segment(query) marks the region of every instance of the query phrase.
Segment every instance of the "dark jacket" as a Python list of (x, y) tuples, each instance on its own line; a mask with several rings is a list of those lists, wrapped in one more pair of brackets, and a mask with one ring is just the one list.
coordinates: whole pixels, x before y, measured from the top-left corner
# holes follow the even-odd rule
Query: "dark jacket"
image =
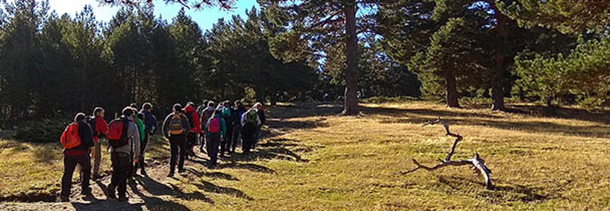
[(266, 120), (265, 114), (264, 110), (260, 109), (257, 109), (257, 114), (261, 122), (261, 124), (259, 125), (261, 125), (265, 124)]
[(151, 134), (155, 132), (158, 126), (157, 120), (155, 116), (149, 111), (145, 110), (141, 110), (140, 113), (142, 113), (144, 116), (143, 122), (145, 127), (145, 132), (150, 133), (152, 133)]
[[(169, 130), (169, 123), (172, 118), (174, 114), (175, 113), (170, 113), (165, 119), (163, 122), (162, 129), (162, 134), (165, 135), (163, 136), (168, 138), (170, 137)], [(190, 130), (191, 126), (188, 119), (184, 114), (180, 113), (182, 123), (184, 128), (182, 129), (184, 130), (182, 134), (182, 135), (186, 135), (189, 130)]]
[(64, 149), (63, 153), (67, 156), (80, 156), (85, 154), (88, 153), (89, 149), (94, 145), (93, 137), (91, 128), (88, 123), (83, 122), (79, 122), (78, 125), (78, 131), (79, 137), (81, 140), (81, 144), (78, 146), (74, 148), (70, 149)]

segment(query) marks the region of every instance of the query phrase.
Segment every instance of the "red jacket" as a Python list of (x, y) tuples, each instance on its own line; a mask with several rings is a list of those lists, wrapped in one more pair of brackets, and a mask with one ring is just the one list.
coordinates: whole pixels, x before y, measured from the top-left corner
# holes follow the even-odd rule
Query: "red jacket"
[(197, 133), (195, 134), (200, 134), (201, 132), (200, 122), (198, 113), (197, 113), (195, 108), (191, 106), (188, 106), (184, 108), (185, 114), (192, 121), (190, 122), (191, 126), (190, 132)]
[(94, 143), (98, 143), (99, 136), (104, 135), (104, 136), (107, 134), (108, 126), (106, 121), (102, 118), (96, 117), (95, 120), (95, 127), (97, 127), (93, 129), (94, 133), (93, 139), (94, 141)]

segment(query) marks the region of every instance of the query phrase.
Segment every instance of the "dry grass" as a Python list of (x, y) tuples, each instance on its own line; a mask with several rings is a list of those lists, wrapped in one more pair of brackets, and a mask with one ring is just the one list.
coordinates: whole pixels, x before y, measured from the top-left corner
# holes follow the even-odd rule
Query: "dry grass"
[[(610, 130), (608, 112), (603, 110), (594, 114), (572, 108), (555, 113), (561, 117), (546, 117), (534, 107), (522, 105), (511, 106), (527, 112), (517, 113), (492, 112), (485, 109), (449, 109), (437, 104), (425, 102), (408, 102), (399, 104), (365, 104), (362, 117), (342, 117), (334, 115), (341, 109), (335, 106), (284, 106), (270, 109), (270, 136), (262, 141), (256, 151), (248, 156), (236, 155), (221, 161), (219, 170), (205, 170), (199, 165), (190, 165), (191, 173), (168, 182), (174, 187), (193, 198), (169, 198), (174, 203), (181, 204), (192, 210), (330, 210), (502, 210), (509, 209), (556, 210), (602, 210), (610, 208), (610, 158)], [(2, 194), (10, 194), (38, 186), (28, 183), (24, 185), (10, 180), (40, 182), (46, 184), (58, 184), (61, 164), (37, 161), (28, 156), (37, 147), (3, 140), (0, 144), (0, 185)], [(414, 157), (423, 164), (437, 164), (437, 158), (443, 158), (450, 146), (452, 139), (443, 135), (443, 129), (437, 126), (421, 128), (421, 124), (440, 115), (452, 125), (452, 132), (462, 134), (465, 139), (459, 145), (453, 159), (471, 158), (477, 150), (491, 170), (496, 190), (485, 190), (482, 178), (466, 167), (449, 167), (433, 172), (419, 171), (405, 176), (398, 173), (415, 166), (409, 160)], [(21, 168), (14, 165), (30, 165), (32, 169), (22, 173), (12, 172)], [(146, 208), (154, 210), (172, 209), (161, 204)]]

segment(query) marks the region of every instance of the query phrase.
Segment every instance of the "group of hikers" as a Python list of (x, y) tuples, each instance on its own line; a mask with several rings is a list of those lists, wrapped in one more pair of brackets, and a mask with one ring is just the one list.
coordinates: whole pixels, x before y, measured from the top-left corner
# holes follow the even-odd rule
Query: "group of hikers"
[[(72, 176), (78, 164), (80, 168), (82, 195), (91, 195), (91, 189), (89, 183), (91, 179), (97, 180), (101, 178), (99, 169), (102, 155), (102, 148), (101, 139), (108, 139), (108, 150), (110, 154), (112, 169), (111, 182), (108, 186), (108, 197), (116, 198), (118, 189), (118, 201), (127, 201), (126, 192), (127, 181), (137, 174), (139, 168), (141, 175), (146, 176), (145, 165), (145, 155), (146, 149), (152, 135), (159, 129), (163, 136), (169, 140), (171, 154), (170, 159), (170, 165), (168, 177), (174, 177), (177, 163), (179, 173), (185, 172), (184, 165), (186, 159), (195, 155), (195, 149), (198, 145), (200, 151), (207, 154), (209, 158), (208, 168), (212, 169), (217, 165), (218, 153), (221, 157), (234, 152), (240, 140), (243, 153), (249, 153), (257, 144), (262, 126), (265, 122), (264, 106), (260, 103), (255, 103), (249, 110), (239, 101), (232, 102), (225, 101), (217, 105), (212, 101), (205, 101), (195, 109), (195, 103), (188, 102), (185, 107), (178, 103), (174, 104), (171, 113), (164, 119), (160, 129), (156, 117), (152, 113), (153, 105), (147, 102), (142, 105), (142, 109), (138, 111), (135, 103), (122, 109), (121, 116), (108, 123), (104, 120), (105, 110), (101, 107), (94, 108), (92, 116), (88, 116), (84, 113), (77, 113), (74, 118), (74, 122), (68, 125), (60, 137), (60, 141), (64, 149), (64, 171), (61, 184), (61, 201), (67, 202), (71, 192)], [(91, 155), (95, 158), (91, 169)]]

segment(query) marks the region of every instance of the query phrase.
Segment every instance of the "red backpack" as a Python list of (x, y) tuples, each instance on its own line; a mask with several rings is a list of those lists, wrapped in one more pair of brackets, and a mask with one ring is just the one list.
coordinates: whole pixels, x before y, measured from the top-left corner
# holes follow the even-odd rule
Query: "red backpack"
[(106, 135), (107, 138), (110, 146), (115, 147), (120, 147), (128, 144), (127, 135), (127, 131), (129, 123), (129, 120), (125, 119), (118, 118), (110, 122), (108, 131)]
[(65, 149), (71, 149), (81, 145), (81, 141), (78, 132), (78, 123), (73, 123), (69, 125), (68, 125), (62, 134), (60, 138), (60, 141), (62, 145)]
[(220, 130), (220, 117), (214, 117), (210, 119), (208, 125), (208, 133), (218, 133)]

